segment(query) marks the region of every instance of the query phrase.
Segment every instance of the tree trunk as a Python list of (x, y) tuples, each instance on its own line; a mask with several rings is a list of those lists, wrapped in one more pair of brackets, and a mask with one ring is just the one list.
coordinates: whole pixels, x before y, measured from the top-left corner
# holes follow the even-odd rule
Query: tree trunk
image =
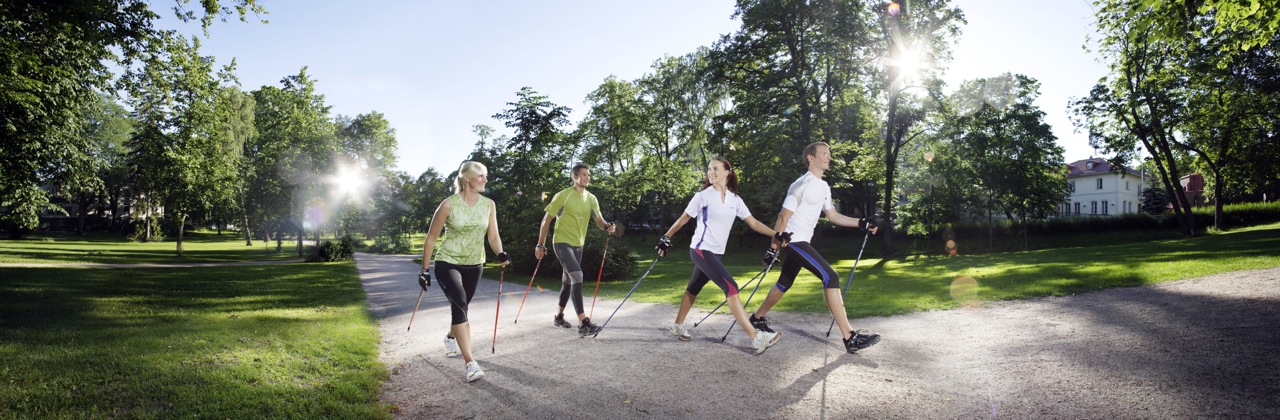
[(895, 247), (893, 239), (892, 212), (894, 204), (893, 190), (896, 165), (895, 146), (897, 142), (894, 132), (898, 99), (896, 93), (891, 92), (887, 122), (885, 129), (885, 156), (886, 164), (883, 207), (880, 227), (882, 243), (882, 253), (886, 258), (895, 254)]
[(85, 231), (84, 227), (87, 214), (87, 198), (83, 192), (77, 194), (78, 209), (76, 233), (78, 235), (84, 235)]
[(184, 257), (183, 248), (183, 235), (184, 233), (185, 221), (188, 215), (182, 214), (177, 218), (179, 222), (178, 224), (176, 244), (177, 257), (181, 258)]

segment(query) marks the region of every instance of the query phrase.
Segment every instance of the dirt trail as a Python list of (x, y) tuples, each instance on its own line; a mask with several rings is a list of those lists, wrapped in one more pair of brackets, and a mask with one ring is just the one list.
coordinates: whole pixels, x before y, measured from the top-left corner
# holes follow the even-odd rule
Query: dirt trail
[[(1120, 288), (1067, 297), (989, 303), (987, 307), (851, 320), (854, 327), (882, 333), (882, 342), (855, 355), (846, 354), (837, 338), (824, 337), (830, 316), (773, 312), (770, 324), (784, 335), (779, 343), (760, 356), (753, 355), (744, 333), (736, 328), (725, 343), (718, 343), (733, 318), (718, 314), (694, 330), (694, 340), (682, 343), (666, 333), (676, 311), (675, 306), (627, 302), (597, 339), (579, 339), (575, 330), (552, 327), (557, 290), (531, 291), (517, 325), (513, 322), (528, 279), (506, 278), (495, 354), (491, 354), (497, 281), (482, 280), (470, 313), (477, 358), (488, 374), (484, 380), (467, 384), (461, 358), (444, 358), (442, 342), (449, 320), (447, 303), (437, 287), (424, 299), (410, 332), (405, 331), (419, 291), (412, 256), (356, 255), (371, 310), (380, 318), (382, 359), (393, 372), (381, 395), (404, 418), (583, 418), (587, 417), (850, 418), (1188, 418), (1193, 417), (1280, 418), (1280, 268), (1235, 272), (1147, 287)], [(596, 323), (602, 323), (619, 301), (603, 300), (596, 302)], [(696, 309), (689, 317), (698, 320), (706, 313)], [(720, 299), (707, 292), (701, 299)]]

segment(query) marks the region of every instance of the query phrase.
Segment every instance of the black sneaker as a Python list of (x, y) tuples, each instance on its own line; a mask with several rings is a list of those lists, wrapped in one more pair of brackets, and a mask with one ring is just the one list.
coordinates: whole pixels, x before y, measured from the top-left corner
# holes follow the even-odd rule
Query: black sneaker
[(771, 333), (776, 332), (769, 327), (766, 319), (762, 317), (758, 318), (753, 314), (752, 314), (749, 319), (754, 329)]
[(590, 318), (584, 318), (583, 323), (578, 328), (578, 330), (580, 337), (584, 337), (597, 334), (601, 328), (597, 325), (591, 322)]
[(877, 343), (880, 339), (880, 334), (864, 334), (854, 330), (852, 337), (843, 340), (846, 349), (848, 353), (855, 353), (859, 350), (869, 347)]
[(567, 328), (571, 328), (572, 324), (568, 323), (565, 319), (562, 313), (556, 315), (554, 319), (554, 325), (560, 327)]

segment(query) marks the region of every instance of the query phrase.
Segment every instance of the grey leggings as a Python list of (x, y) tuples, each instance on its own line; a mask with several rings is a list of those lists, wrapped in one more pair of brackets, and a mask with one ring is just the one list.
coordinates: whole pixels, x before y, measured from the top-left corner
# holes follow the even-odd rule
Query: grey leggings
[(564, 308), (571, 296), (576, 314), (584, 314), (582, 290), (583, 274), (581, 267), (583, 248), (569, 245), (565, 243), (553, 243), (552, 248), (563, 269), (562, 280), (562, 287), (559, 297), (559, 307)]

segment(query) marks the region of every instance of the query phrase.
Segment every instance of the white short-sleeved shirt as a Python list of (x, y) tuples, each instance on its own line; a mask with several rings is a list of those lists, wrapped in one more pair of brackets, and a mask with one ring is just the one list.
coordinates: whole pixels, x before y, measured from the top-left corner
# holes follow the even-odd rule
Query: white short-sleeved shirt
[(811, 242), (819, 218), (825, 210), (834, 208), (831, 202), (831, 191), (829, 185), (823, 180), (815, 176), (811, 172), (807, 172), (790, 185), (782, 207), (793, 212), (782, 231), (792, 232), (791, 242)]
[(724, 254), (729, 234), (735, 217), (744, 220), (752, 216), (741, 198), (736, 194), (726, 190), (724, 201), (720, 200), (720, 193), (712, 187), (708, 186), (693, 197), (685, 210), (686, 214), (698, 220), (697, 227), (690, 245), (690, 249), (699, 249), (717, 254)]

